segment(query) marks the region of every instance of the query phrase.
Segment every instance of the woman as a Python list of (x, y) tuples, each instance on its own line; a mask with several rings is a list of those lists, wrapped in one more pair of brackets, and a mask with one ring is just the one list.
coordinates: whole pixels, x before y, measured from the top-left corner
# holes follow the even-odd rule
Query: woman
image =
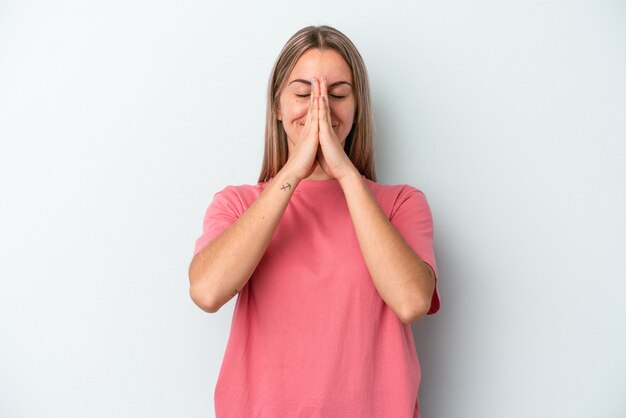
[(215, 312), (238, 293), (231, 331), (215, 392), (215, 409), (218, 417), (419, 417), (417, 394), (421, 374), (409, 323), (440, 309), (436, 284), (437, 270), (433, 253), (431, 213), (422, 192), (410, 186), (388, 186), (375, 183), (372, 118), (366, 69), (358, 51), (347, 37), (329, 26), (302, 28), (286, 43), (275, 64), (269, 82), (264, 161), (258, 185), (229, 187), (216, 194), (205, 215), (203, 236), (198, 238), (189, 271), (191, 299), (205, 311)]

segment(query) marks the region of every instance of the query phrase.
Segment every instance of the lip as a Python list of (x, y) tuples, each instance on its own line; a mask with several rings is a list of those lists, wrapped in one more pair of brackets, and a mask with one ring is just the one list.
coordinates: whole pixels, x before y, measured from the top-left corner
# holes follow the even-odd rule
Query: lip
[[(331, 127), (334, 129), (336, 129), (339, 125), (337, 122), (336, 124), (332, 124)], [(298, 122), (298, 126), (303, 127), (305, 126), (305, 123), (304, 122), (300, 122), (299, 124)]]

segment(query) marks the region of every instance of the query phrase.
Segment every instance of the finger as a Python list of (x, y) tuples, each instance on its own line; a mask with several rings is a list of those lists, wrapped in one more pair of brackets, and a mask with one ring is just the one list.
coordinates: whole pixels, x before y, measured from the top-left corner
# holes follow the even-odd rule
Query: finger
[(332, 126), (331, 112), (329, 103), (329, 99), (326, 95), (324, 99), (325, 103), (326, 115), (328, 128), (331, 132), (333, 131)]
[(315, 128), (317, 128), (313, 130), (317, 133), (319, 132), (319, 112), (320, 114), (319, 108), (320, 106), (319, 101), (320, 101), (319, 97), (314, 97), (314, 102), (311, 119), (312, 119), (312, 123)]
[(328, 98), (327, 87), (327, 78), (328, 77), (324, 76), (321, 83), (320, 93), (322, 105), (321, 114), (320, 113), (322, 122), (326, 124), (326, 128), (330, 128), (331, 119), (330, 114), (330, 110)]
[(320, 80), (316, 77), (314, 77), (313, 80), (313, 91), (316, 97), (320, 98)]
[(310, 103), (305, 122), (305, 128), (309, 127), (313, 123), (317, 123), (317, 118), (314, 113), (318, 106), (318, 102), (316, 101), (315, 88), (315, 80), (314, 77), (311, 81)]
[(321, 96), (320, 99), (319, 119), (320, 121), (320, 130), (322, 127), (327, 128), (328, 122), (328, 112), (327, 108), (328, 106), (327, 101), (325, 96)]
[(317, 118), (319, 116), (320, 96), (320, 83), (318, 78), (314, 77), (313, 80), (312, 93), (313, 95), (314, 93), (317, 106), (315, 108), (317, 112), (316, 115)]
[(311, 81), (311, 82), (310, 105), (307, 113), (307, 117), (305, 121), (305, 127), (307, 127), (312, 123), (313, 119), (313, 112), (317, 107), (316, 96), (314, 93), (314, 87), (315, 81), (314, 77)]
[(318, 117), (320, 122), (320, 130), (324, 130), (327, 134), (332, 136), (333, 132), (331, 124), (330, 108), (328, 102), (328, 98), (323, 95), (320, 99), (320, 108)]
[(312, 119), (313, 112), (316, 106), (315, 98), (311, 94), (311, 98), (309, 107), (307, 112), (307, 116), (305, 120), (305, 127), (307, 127), (311, 124), (313, 117)]

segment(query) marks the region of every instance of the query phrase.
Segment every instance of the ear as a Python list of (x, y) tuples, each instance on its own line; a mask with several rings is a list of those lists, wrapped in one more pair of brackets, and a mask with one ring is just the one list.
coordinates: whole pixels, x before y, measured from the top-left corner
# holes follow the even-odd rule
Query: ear
[(279, 105), (278, 104), (276, 111), (276, 119), (281, 122), (282, 122), (283, 117), (281, 109)]

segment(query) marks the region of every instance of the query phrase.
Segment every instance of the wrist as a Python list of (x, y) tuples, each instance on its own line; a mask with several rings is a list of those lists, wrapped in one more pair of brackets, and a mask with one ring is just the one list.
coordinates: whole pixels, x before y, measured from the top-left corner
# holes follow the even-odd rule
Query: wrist
[(363, 178), (360, 172), (353, 165), (349, 171), (340, 178), (337, 178), (342, 188), (345, 189), (352, 186), (356, 184), (361, 184)]
[(288, 190), (294, 191), (297, 186), (302, 179), (302, 178), (292, 171), (288, 161), (283, 168), (278, 172), (274, 178), (275, 181), (278, 185), (278, 187), (284, 187)]

